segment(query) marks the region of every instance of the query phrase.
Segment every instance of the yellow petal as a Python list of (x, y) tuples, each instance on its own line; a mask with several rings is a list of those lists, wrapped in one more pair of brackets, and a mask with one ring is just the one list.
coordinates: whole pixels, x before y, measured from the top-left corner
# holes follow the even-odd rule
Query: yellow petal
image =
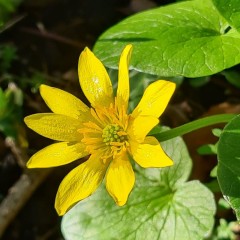
[(34, 114), (26, 117), (25, 118), (24, 120), (27, 126), (39, 134), (43, 136), (54, 140), (61, 141), (68, 141), (68, 142), (81, 140), (81, 135), (77, 131), (81, 126), (81, 122), (73, 118), (67, 116), (51, 113), (42, 113), (38, 114)]
[(85, 150), (85, 146), (82, 142), (78, 143), (61, 142), (59, 143), (55, 143), (44, 148), (36, 153), (31, 157), (27, 163), (27, 167), (30, 168), (45, 168), (59, 166), (64, 165), (88, 155), (89, 154), (83, 150)]
[(128, 68), (132, 50), (132, 45), (128, 44), (124, 49), (121, 55), (119, 65), (118, 80), (117, 99), (119, 106), (124, 106), (125, 110), (126, 112), (128, 108), (129, 94), (130, 89), (129, 86), (129, 72)]
[(42, 97), (48, 106), (54, 113), (69, 116), (78, 119), (82, 121), (86, 120), (86, 112), (89, 112), (89, 109), (82, 101), (71, 94), (65, 91), (52, 87), (45, 85), (41, 85), (40, 88), (40, 92)]
[(153, 127), (157, 125), (159, 121), (158, 118), (151, 116), (141, 116), (141, 115), (136, 118), (131, 120), (130, 121), (128, 129), (128, 135), (131, 139), (136, 141), (140, 143), (143, 142), (146, 136)]
[(162, 80), (158, 80), (148, 86), (143, 95), (143, 96), (138, 105), (134, 110), (132, 114), (133, 117), (137, 117), (139, 115), (150, 115), (158, 118), (163, 112), (167, 106), (168, 103), (175, 89), (176, 84), (169, 81)]
[(130, 162), (126, 154), (123, 154), (117, 158), (112, 161), (106, 175), (106, 187), (109, 193), (113, 198), (115, 201), (117, 205), (122, 206), (125, 204), (132, 189), (134, 185), (135, 179), (134, 171), (133, 170)]
[(81, 200), (91, 195), (98, 187), (102, 181), (104, 177), (108, 164), (103, 164), (100, 154), (91, 155), (89, 159), (74, 169), (64, 178), (59, 187), (56, 198), (55, 203), (55, 207), (59, 215), (64, 215), (68, 209)]
[(110, 103), (113, 103), (113, 94), (112, 85), (110, 79), (104, 66), (87, 47), (81, 54), (79, 60), (78, 69), (80, 85), (85, 95), (93, 107), (102, 106), (108, 107)]
[(155, 167), (164, 167), (173, 165), (173, 161), (168, 157), (160, 145), (156, 138), (152, 137), (146, 137), (146, 138), (143, 144), (140, 144), (131, 142), (131, 150), (133, 157), (133, 158), (140, 166), (144, 168)]

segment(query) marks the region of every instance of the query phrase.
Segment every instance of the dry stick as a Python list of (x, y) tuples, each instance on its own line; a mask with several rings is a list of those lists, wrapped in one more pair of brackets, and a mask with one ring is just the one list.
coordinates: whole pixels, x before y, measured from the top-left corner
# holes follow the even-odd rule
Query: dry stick
[(22, 15), (17, 16), (12, 19), (5, 24), (4, 25), (0, 30), (0, 34), (13, 26), (17, 23), (19, 22), (26, 17), (26, 14), (22, 14)]
[(45, 30), (43, 31), (36, 30), (31, 28), (23, 27), (21, 29), (22, 33), (23, 32), (34, 35), (45, 38), (49, 39), (66, 44), (71, 46), (76, 47), (80, 49), (83, 49), (86, 45), (87, 47), (87, 43), (81, 42), (74, 40), (72, 40), (63, 36), (59, 35), (55, 33), (49, 32)]
[[(36, 170), (37, 169), (31, 170), (25, 168), (23, 173), (19, 179), (9, 190), (8, 194), (0, 204), (0, 239), (4, 233), (6, 229), (19, 212), (30, 197), (37, 188), (46, 178), (52, 171), (52, 169)], [(10, 147), (18, 162), (21, 166), (27, 162), (28, 158), (25, 152), (11, 139), (6, 139), (6, 145)]]
[(52, 170), (53, 169), (45, 169), (43, 170), (27, 170), (22, 174), (20, 178), (10, 189), (7, 196), (5, 198), (0, 205), (0, 239), (4, 233), (6, 229), (30, 197), (37, 188), (46, 178)]
[(23, 169), (27, 168), (26, 167), (26, 163), (28, 159), (28, 157), (25, 151), (23, 151), (23, 149), (17, 145), (14, 139), (10, 138), (7, 137), (5, 141), (6, 145), (6, 146), (10, 148), (12, 153), (16, 159), (17, 162), (19, 166)]

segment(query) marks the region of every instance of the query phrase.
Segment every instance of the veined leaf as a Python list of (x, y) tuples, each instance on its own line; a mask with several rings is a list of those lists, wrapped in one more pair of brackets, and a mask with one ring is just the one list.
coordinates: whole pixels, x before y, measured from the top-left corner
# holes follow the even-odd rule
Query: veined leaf
[[(134, 48), (131, 63), (131, 68), (139, 71), (162, 76), (177, 76), (182, 75), (188, 77), (199, 77), (213, 74), (240, 63), (240, 33), (235, 29), (231, 27), (233, 23), (223, 18), (211, 0), (195, 0), (182, 2), (158, 8), (133, 15), (112, 27), (100, 36), (94, 47), (94, 51), (99, 58), (103, 61), (105, 65), (111, 68), (117, 68), (118, 56), (125, 45), (129, 43), (133, 44)], [(228, 12), (232, 10), (229, 4)]]
[(240, 220), (240, 187), (239, 189), (240, 183), (240, 144), (239, 146), (240, 140), (240, 115), (236, 117), (226, 125), (220, 137), (218, 147), (218, 162), (219, 160), (218, 166), (217, 175), (220, 187), (225, 198), (229, 202), (231, 206), (235, 211), (237, 216), (237, 219)]
[(94, 239), (95, 240), (116, 239), (133, 240), (131, 239), (160, 240), (198, 240), (202, 239), (210, 233), (214, 222), (215, 204), (212, 193), (198, 181), (194, 181), (186, 182), (191, 170), (191, 161), (186, 148), (180, 137), (175, 139), (167, 141), (162, 144), (166, 151), (175, 163), (172, 167), (161, 169), (150, 169), (137, 171), (136, 185), (126, 205), (122, 207), (118, 207), (109, 196), (104, 187), (100, 189), (89, 198), (81, 202), (72, 208), (63, 218), (62, 227), (62, 231), (66, 240)]
[(213, 0), (213, 2), (216, 7), (220, 13), (228, 22), (231, 27), (236, 28), (239, 32), (240, 30), (240, 7), (239, 0), (227, 0), (229, 1), (223, 0)]

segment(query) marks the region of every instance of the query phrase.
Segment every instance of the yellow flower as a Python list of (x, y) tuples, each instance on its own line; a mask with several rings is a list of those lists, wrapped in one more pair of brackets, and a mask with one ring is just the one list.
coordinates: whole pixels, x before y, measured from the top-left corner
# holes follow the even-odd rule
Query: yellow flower
[(118, 86), (116, 97), (114, 97), (111, 81), (103, 65), (87, 47), (81, 54), (78, 67), (80, 84), (85, 95), (91, 104), (90, 108), (74, 96), (62, 90), (44, 85), (40, 86), (40, 93), (46, 103), (53, 113), (43, 113), (31, 115), (24, 119), (27, 126), (41, 135), (59, 141), (39, 151), (31, 157), (27, 164), (28, 168), (42, 168), (58, 166), (69, 163), (90, 154), (88, 160), (76, 167), (64, 178), (59, 187), (55, 203), (56, 209), (59, 215), (65, 214), (68, 209), (76, 203), (92, 194), (98, 187), (105, 177), (107, 190), (119, 206), (124, 205), (134, 185), (135, 177), (130, 160), (134, 159), (139, 165), (145, 168), (152, 167), (165, 167), (173, 164), (172, 160), (167, 156), (156, 139), (147, 135), (152, 128), (159, 123), (158, 119), (165, 109), (175, 89), (175, 83), (162, 80), (158, 80), (147, 87), (140, 102), (131, 114), (127, 113), (129, 97), (129, 81), (128, 68), (132, 45), (127, 45), (122, 52), (119, 63)]

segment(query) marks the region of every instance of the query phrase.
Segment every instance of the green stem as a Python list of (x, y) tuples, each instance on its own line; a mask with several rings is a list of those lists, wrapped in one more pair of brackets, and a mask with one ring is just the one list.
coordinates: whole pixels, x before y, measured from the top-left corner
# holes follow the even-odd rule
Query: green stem
[(178, 127), (159, 133), (151, 135), (155, 137), (156, 137), (159, 142), (162, 142), (188, 133), (199, 129), (205, 127), (215, 124), (224, 123), (230, 122), (229, 121), (236, 116), (236, 114), (218, 114), (220, 115), (216, 115), (203, 118), (190, 122)]

